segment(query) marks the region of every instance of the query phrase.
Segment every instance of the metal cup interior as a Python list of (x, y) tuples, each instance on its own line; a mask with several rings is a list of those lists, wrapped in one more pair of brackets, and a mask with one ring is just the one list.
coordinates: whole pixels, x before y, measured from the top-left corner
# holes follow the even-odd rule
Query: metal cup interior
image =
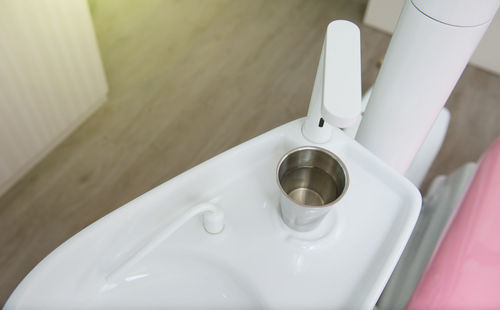
[(348, 185), (348, 174), (344, 163), (334, 154), (324, 149), (316, 147), (303, 147), (291, 151), (282, 158), (278, 167), (277, 174), (278, 180), (281, 188), (289, 198), (301, 205), (311, 207), (323, 207), (331, 205), (342, 197), (346, 192)]

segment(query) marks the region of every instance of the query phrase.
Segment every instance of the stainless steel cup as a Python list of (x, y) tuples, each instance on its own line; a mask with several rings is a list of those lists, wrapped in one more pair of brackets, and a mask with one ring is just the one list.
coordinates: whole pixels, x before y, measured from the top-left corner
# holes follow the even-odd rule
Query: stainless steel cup
[(280, 204), (283, 221), (290, 227), (299, 231), (309, 231), (315, 228), (320, 224), (322, 220), (331, 209), (345, 194), (348, 188), (349, 180), (347, 169), (343, 162), (334, 154), (322, 148), (316, 147), (308, 146), (298, 148), (290, 151), (283, 156), (278, 165), (277, 172), (277, 179), (281, 194), (280, 200)]

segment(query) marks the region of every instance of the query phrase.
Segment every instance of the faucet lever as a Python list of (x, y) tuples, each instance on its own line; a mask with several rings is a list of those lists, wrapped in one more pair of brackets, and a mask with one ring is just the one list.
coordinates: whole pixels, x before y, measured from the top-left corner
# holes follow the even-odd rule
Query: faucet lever
[(341, 128), (346, 128), (352, 126), (361, 114), (361, 76), (360, 53), (360, 32), (358, 27), (352, 22), (341, 20), (337, 20), (329, 24), (327, 30), (324, 47), (325, 49), (323, 87), (322, 86), (323, 97), (321, 109), (322, 114), (326, 121), (332, 125)]

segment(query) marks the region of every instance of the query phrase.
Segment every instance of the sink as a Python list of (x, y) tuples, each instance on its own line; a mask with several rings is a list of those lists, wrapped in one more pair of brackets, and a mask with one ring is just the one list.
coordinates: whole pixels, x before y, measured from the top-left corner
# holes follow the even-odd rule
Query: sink
[[(89, 226), (56, 249), (32, 270), (16, 289), (4, 309), (43, 308), (51, 309), (62, 308), (199, 308), (208, 309), (235, 308), (296, 309), (339, 308), (372, 309), (384, 287), (402, 252), (419, 215), (421, 200), (419, 191), (407, 180), (341, 131), (334, 127), (331, 140), (320, 145), (342, 159), (349, 173), (350, 185), (345, 195), (317, 228), (309, 232), (294, 231), (284, 224), (280, 215), (278, 186), (276, 182), (276, 167), (283, 154), (296, 147), (316, 145), (303, 138), (301, 130), (304, 119), (299, 119), (274, 129), (227, 151), (191, 169), (135, 199)], [(192, 218), (152, 249), (147, 255), (118, 273), (113, 272), (164, 229), (194, 206), (207, 201), (225, 212), (225, 228), (220, 234), (211, 234), (204, 230), (201, 216)]]

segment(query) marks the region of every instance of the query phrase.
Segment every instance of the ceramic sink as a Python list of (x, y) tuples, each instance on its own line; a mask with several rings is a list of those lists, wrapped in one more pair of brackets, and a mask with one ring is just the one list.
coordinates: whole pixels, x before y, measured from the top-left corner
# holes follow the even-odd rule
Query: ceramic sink
[[(94, 223), (64, 243), (41, 262), (22, 282), (8, 300), (5, 309), (43, 308), (49, 309), (134, 308), (187, 308), (218, 309), (227, 308), (304, 309), (349, 307), (359, 309), (372, 309), (400, 256), (416, 222), (421, 204), (420, 193), (412, 184), (338, 129), (334, 129), (331, 141), (321, 145), (343, 159), (349, 173), (351, 183), (345, 196), (315, 230), (303, 233), (292, 230), (282, 222), (279, 209), (279, 192), (275, 177), (277, 164), (281, 156), (291, 149), (305, 145), (314, 145), (303, 138), (301, 131), (303, 118), (270, 131), (219, 155), (153, 189)], [(220, 234), (208, 234), (199, 217), (194, 217), (152, 248), (150, 252), (132, 265), (124, 265), (138, 250), (151, 243), (154, 237), (189, 209), (206, 201), (225, 211), (225, 228)]]

